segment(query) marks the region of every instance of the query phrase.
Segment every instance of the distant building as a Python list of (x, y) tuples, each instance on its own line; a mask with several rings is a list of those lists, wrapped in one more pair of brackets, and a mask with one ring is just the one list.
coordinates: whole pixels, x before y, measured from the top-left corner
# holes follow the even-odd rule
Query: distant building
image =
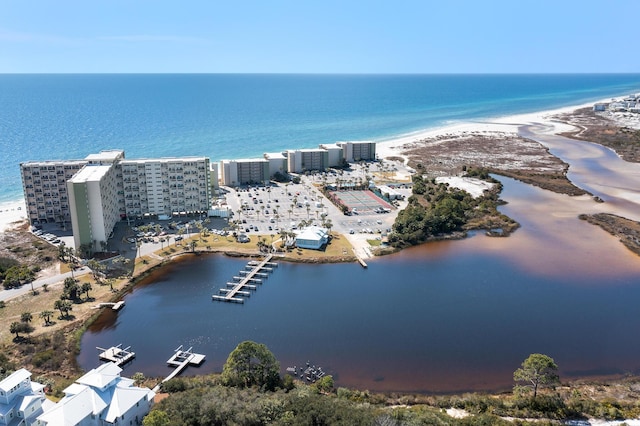
[(364, 141), (366, 142), (339, 142), (335, 145), (342, 147), (343, 151), (343, 156), (346, 162), (352, 162), (364, 160), (367, 161), (376, 160), (376, 143), (374, 142)]
[(264, 153), (263, 155), (265, 159), (269, 161), (269, 175), (271, 178), (277, 173), (286, 174), (288, 171), (287, 160), (287, 156), (281, 152), (275, 153)]
[(328, 167), (339, 167), (344, 165), (345, 161), (343, 148), (336, 144), (322, 144), (318, 146), (328, 152)]
[(326, 149), (319, 148), (315, 149), (287, 150), (287, 163), (289, 172), (297, 173), (301, 173), (314, 170), (323, 171), (329, 168), (329, 153)]
[(0, 382), (0, 425), (23, 426), (38, 425), (36, 418), (43, 413), (45, 409), (52, 407), (54, 403), (47, 400), (44, 393), (44, 385), (31, 381), (31, 373), (25, 369), (19, 369), (1, 381)]
[(399, 192), (393, 188), (389, 186), (385, 185), (381, 185), (377, 187), (377, 188), (383, 196), (387, 198), (388, 200), (405, 199), (404, 195)]
[(328, 243), (329, 234), (327, 229), (316, 226), (311, 226), (296, 232), (295, 245), (300, 248), (313, 249), (318, 250)]
[(247, 184), (263, 184), (270, 180), (269, 165), (269, 160), (262, 158), (257, 159), (224, 160), (220, 162), (220, 168), (222, 180), (222, 184), (228, 186), (235, 186)]
[(34, 425), (43, 426), (74, 425), (90, 426), (119, 425), (140, 425), (144, 416), (151, 410), (155, 393), (147, 388), (136, 387), (133, 380), (120, 376), (122, 369), (114, 363), (106, 363), (90, 371), (64, 390), (65, 396), (52, 408), (39, 415)]
[(605, 103), (595, 103), (593, 107), (593, 111), (606, 111), (607, 107), (607, 104)]

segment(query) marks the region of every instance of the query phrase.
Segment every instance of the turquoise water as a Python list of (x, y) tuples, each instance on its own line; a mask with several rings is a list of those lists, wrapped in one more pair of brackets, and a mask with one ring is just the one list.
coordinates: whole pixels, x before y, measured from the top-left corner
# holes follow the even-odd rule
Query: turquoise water
[(590, 75), (263, 75), (190, 74), (169, 75), (0, 75), (0, 203), (20, 199), (22, 194), (18, 163), (32, 160), (81, 158), (100, 149), (124, 148), (128, 158), (195, 155), (206, 155), (214, 160), (259, 156), (263, 153), (292, 148), (310, 147), (342, 140), (382, 140), (408, 133), (453, 123), (562, 107), (640, 91), (640, 74)]

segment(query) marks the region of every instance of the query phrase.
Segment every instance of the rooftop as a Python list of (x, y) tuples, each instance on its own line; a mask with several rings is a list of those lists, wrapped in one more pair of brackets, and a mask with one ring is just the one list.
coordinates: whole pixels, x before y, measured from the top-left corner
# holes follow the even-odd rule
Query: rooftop
[(111, 168), (111, 165), (97, 165), (89, 164), (75, 174), (69, 181), (73, 183), (90, 182), (96, 182), (101, 180)]

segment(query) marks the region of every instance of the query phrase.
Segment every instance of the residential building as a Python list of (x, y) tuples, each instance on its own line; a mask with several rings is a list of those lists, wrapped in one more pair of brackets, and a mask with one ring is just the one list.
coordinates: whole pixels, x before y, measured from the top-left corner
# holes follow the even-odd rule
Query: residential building
[(287, 153), (287, 166), (289, 172), (300, 173), (307, 171), (316, 170), (325, 171), (329, 166), (329, 153), (326, 149), (318, 148), (316, 149), (310, 149), (288, 150)]
[(235, 186), (247, 184), (262, 184), (270, 181), (269, 166), (269, 160), (263, 158), (258, 159), (221, 160), (220, 164), (221, 178), (223, 185), (231, 186)]
[(107, 165), (87, 164), (67, 182), (67, 189), (71, 214), (71, 220), (74, 238), (74, 244), (76, 248), (85, 248), (95, 251), (106, 243), (116, 224), (120, 219), (118, 204), (116, 169), (113, 165)]
[(41, 161), (24, 163), (20, 163), (24, 195), (28, 217), (31, 223), (41, 223), (54, 222), (63, 223), (72, 221), (66, 183), (76, 173), (89, 162), (82, 160), (74, 160), (72, 161)]
[(0, 382), (0, 425), (23, 426), (29, 426), (37, 424), (36, 418), (43, 413), (45, 409), (54, 405), (53, 403), (46, 400), (44, 393), (44, 385), (31, 381), (31, 373), (25, 369), (19, 369), (1, 381)]
[(52, 408), (39, 415), (34, 425), (41, 426), (73, 425), (90, 426), (121, 425), (140, 425), (144, 416), (151, 410), (155, 393), (147, 388), (136, 387), (133, 380), (120, 376), (122, 369), (114, 363), (106, 363), (90, 371), (64, 390), (65, 396)]
[(276, 153), (264, 153), (263, 155), (265, 159), (269, 161), (269, 175), (271, 178), (277, 173), (286, 174), (288, 171), (287, 162), (287, 158), (281, 151)]
[(363, 141), (365, 142), (339, 142), (335, 145), (342, 147), (343, 151), (343, 156), (346, 162), (353, 162), (357, 161), (366, 160), (365, 161), (376, 160), (376, 142)]
[(211, 208), (212, 188), (218, 185), (211, 180), (217, 178), (217, 169), (211, 166), (207, 157), (191, 157), (126, 160), (123, 150), (106, 150), (88, 156), (82, 160), (27, 162), (20, 164), (24, 191), (29, 221), (33, 224), (57, 222), (64, 225), (70, 221), (73, 228), (75, 247), (88, 244), (96, 251), (102, 241), (106, 242), (118, 220), (129, 217), (139, 217), (151, 215), (171, 215), (177, 213), (207, 213)]
[(328, 167), (340, 167), (345, 165), (344, 152), (342, 147), (336, 144), (322, 144), (318, 146), (328, 152)]
[(123, 160), (118, 164), (122, 171), (122, 195), (124, 199), (124, 216), (131, 217), (150, 215), (170, 215), (183, 212), (206, 212), (210, 209), (211, 185), (210, 159), (203, 157), (182, 157), (174, 158)]

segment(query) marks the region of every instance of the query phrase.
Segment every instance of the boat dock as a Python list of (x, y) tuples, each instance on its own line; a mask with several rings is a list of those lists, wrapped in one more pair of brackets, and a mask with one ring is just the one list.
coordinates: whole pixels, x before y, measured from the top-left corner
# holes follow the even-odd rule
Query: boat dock
[[(192, 347), (186, 350), (182, 350), (183, 346), (181, 345), (174, 351), (174, 355), (166, 361), (168, 365), (175, 367), (171, 374), (164, 379), (161, 383), (164, 383), (170, 380), (182, 372), (187, 366), (192, 365), (199, 366), (205, 359), (205, 354), (197, 354), (192, 352)], [(153, 390), (154, 392), (158, 392), (161, 384), (158, 384)]]
[(249, 297), (251, 294), (250, 290), (257, 290), (256, 284), (262, 284), (262, 280), (267, 278), (276, 266), (277, 268), (277, 263), (271, 262), (273, 255), (269, 254), (261, 261), (251, 261), (247, 263), (245, 270), (239, 271), (239, 275), (233, 277), (234, 282), (227, 282), (227, 288), (221, 288), (220, 291), (223, 295), (213, 295), (212, 299), (218, 301), (244, 303), (246, 297)]
[(97, 347), (96, 348), (101, 351), (99, 355), (100, 360), (105, 361), (113, 362), (120, 366), (121, 366), (132, 360), (135, 356), (135, 353), (129, 350), (132, 347), (121, 348), (122, 344), (106, 349)]
[(292, 367), (289, 367), (286, 369), (287, 373), (300, 378), (300, 380), (305, 380), (310, 383), (314, 383), (326, 375), (326, 371), (325, 373), (320, 366), (311, 365), (308, 361), (305, 368), (296, 366)]
[(112, 302), (106, 302), (100, 303), (96, 306), (93, 308), (97, 309), (107, 307), (111, 307), (112, 310), (117, 311), (121, 309), (125, 304), (125, 302), (123, 301), (119, 301), (114, 303)]

